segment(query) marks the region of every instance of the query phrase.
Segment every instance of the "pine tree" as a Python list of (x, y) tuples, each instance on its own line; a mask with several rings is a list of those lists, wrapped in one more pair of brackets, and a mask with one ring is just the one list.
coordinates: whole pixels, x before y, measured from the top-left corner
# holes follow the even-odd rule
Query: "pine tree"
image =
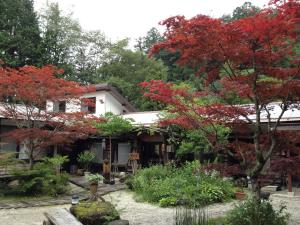
[(18, 67), (26, 65), (37, 65), (40, 57), (39, 50), (40, 37), (40, 33), (38, 24), (38, 20), (33, 8), (33, 0), (13, 0), (15, 1), (0, 0), (0, 59), (7, 65), (11, 67)]

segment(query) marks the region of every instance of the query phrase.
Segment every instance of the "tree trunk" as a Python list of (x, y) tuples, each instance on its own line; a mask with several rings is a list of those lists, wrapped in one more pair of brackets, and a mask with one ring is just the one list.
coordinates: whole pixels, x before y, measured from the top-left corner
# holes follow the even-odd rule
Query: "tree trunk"
[(34, 161), (33, 154), (29, 154), (29, 169), (32, 170), (33, 169)]
[(109, 165), (110, 171), (109, 176), (110, 182), (111, 180), (111, 176), (112, 162), (112, 144), (111, 137), (109, 137), (110, 147), (110, 154), (109, 159), (110, 157), (109, 161)]
[(292, 192), (292, 176), (290, 172), (288, 172), (287, 177), (287, 182), (288, 192)]
[(28, 157), (29, 159), (29, 169), (31, 170), (33, 169), (34, 161), (34, 152), (33, 143), (30, 139), (29, 145), (28, 143), (27, 148), (29, 151)]
[(260, 181), (256, 178), (251, 177), (253, 178), (249, 179), (251, 180), (251, 188), (254, 195), (255, 196), (253, 196), (255, 200), (259, 203), (260, 203), (261, 199), (261, 185)]

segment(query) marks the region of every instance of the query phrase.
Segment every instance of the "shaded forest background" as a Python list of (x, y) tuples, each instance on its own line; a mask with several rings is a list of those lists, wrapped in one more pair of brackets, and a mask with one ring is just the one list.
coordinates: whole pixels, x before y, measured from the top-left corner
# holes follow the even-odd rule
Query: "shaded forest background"
[[(0, 57), (2, 66), (6, 66), (15, 68), (27, 65), (41, 66), (51, 64), (65, 70), (63, 78), (86, 84), (90, 84), (106, 82), (116, 86), (123, 95), (140, 111), (161, 110), (164, 106), (142, 97), (141, 89), (138, 84), (143, 81), (156, 80), (170, 81), (182, 86), (186, 86), (193, 90), (201, 90), (203, 82), (195, 74), (195, 69), (180, 66), (175, 64), (181, 53), (172, 53), (164, 50), (150, 57), (148, 56), (152, 46), (158, 42), (164, 40), (164, 36), (155, 28), (151, 28), (144, 36), (137, 39), (133, 49), (129, 47), (129, 39), (125, 39), (115, 42), (110, 41), (102, 31), (85, 31), (71, 13), (63, 12), (57, 3), (49, 3), (45, 8), (38, 12), (34, 11), (33, 0), (16, 0), (12, 1), (0, 0)], [(261, 9), (247, 2), (236, 8), (231, 15), (224, 15), (220, 19), (228, 21), (254, 15)]]

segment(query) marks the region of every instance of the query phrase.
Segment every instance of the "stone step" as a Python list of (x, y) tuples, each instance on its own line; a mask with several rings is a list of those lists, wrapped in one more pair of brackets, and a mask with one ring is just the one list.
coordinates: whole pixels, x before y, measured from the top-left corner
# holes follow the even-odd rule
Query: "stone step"
[(279, 186), (275, 185), (267, 185), (269, 186), (265, 186), (261, 188), (261, 191), (266, 192), (273, 193), (277, 191), (279, 191)]
[(107, 225), (129, 225), (129, 221), (127, 220), (116, 220), (111, 222)]

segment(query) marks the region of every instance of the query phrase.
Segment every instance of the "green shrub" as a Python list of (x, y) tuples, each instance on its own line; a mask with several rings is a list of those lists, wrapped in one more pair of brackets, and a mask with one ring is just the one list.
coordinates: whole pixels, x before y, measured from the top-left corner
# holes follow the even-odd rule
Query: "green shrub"
[(132, 179), (126, 182), (129, 187), (130, 188), (137, 193), (138, 197), (142, 200), (154, 203), (158, 203), (163, 207), (178, 205), (186, 205), (192, 207), (196, 207), (216, 202), (221, 202), (226, 201), (233, 197), (234, 191), (233, 185), (228, 181), (223, 180), (217, 173), (213, 173), (205, 174), (199, 170), (200, 166), (199, 162), (196, 161), (191, 163), (186, 163), (183, 167), (177, 168), (173, 165), (169, 165), (165, 166), (159, 165), (140, 170)]
[(236, 206), (233, 210), (229, 212), (225, 219), (225, 225), (235, 225), (239, 224), (244, 225), (287, 225), (289, 216), (285, 211), (286, 207), (282, 205), (278, 211), (274, 210), (272, 206), (269, 201), (263, 201), (259, 204), (258, 202), (253, 199), (248, 199), (248, 200)]
[(56, 174), (56, 172), (49, 164), (43, 163), (37, 163), (32, 170), (15, 170), (13, 173), (14, 179), (18, 180), (19, 184), (18, 186), (11, 190), (10, 189), (10, 194), (25, 195), (55, 195), (64, 193), (67, 189), (68, 183), (68, 175), (65, 173)]
[(95, 154), (94, 153), (89, 151), (85, 151), (85, 152), (80, 153), (78, 156), (77, 160), (82, 166), (85, 171), (89, 171), (90, 169), (91, 164), (95, 158)]
[(62, 167), (62, 165), (65, 163), (69, 161), (69, 160), (68, 156), (54, 155), (56, 156), (51, 157), (47, 157), (43, 158), (43, 161), (53, 168), (56, 172), (58, 175), (61, 171)]
[(125, 180), (125, 184), (126, 184), (128, 188), (132, 190), (133, 188), (134, 177), (131, 175), (126, 175)]
[(71, 207), (70, 211), (79, 221), (86, 225), (102, 225), (106, 224), (111, 221), (119, 219), (119, 214), (111, 203), (107, 202), (93, 201), (83, 201), (76, 205)]
[(159, 200), (159, 205), (162, 207), (172, 206), (176, 206), (177, 204), (177, 198), (173, 197), (165, 197), (167, 198), (163, 198)]

